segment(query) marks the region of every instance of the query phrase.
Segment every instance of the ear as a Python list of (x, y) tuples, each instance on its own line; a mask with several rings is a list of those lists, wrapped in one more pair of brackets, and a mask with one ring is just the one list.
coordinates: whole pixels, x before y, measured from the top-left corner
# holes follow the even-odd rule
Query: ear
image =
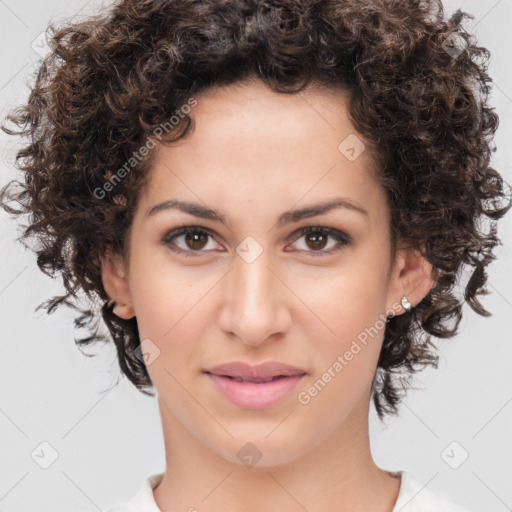
[(413, 308), (427, 295), (435, 284), (435, 277), (432, 265), (420, 254), (419, 250), (403, 241), (398, 244), (396, 254), (394, 267), (391, 272), (390, 283), (388, 294), (387, 311), (397, 311), (400, 315), (406, 311), (401, 304), (402, 297), (406, 295)]
[(118, 316), (124, 319), (129, 319), (135, 316), (135, 312), (132, 306), (131, 298), (129, 290), (127, 275), (125, 264), (121, 255), (108, 250), (105, 256), (101, 261), (102, 279), (105, 290), (109, 297), (116, 302), (114, 313)]

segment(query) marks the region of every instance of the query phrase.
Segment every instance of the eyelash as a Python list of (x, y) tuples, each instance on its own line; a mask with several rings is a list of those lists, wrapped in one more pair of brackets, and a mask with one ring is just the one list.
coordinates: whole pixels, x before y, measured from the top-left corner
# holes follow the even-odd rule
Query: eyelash
[[(318, 226), (309, 226), (301, 229), (298, 235), (293, 237), (292, 243), (297, 241), (302, 237), (311, 234), (327, 235), (333, 238), (339, 245), (329, 250), (306, 251), (314, 257), (322, 257), (331, 254), (340, 250), (345, 246), (351, 243), (350, 237), (335, 229)], [(180, 236), (188, 234), (206, 234), (214, 239), (212, 232), (206, 228), (202, 228), (195, 226), (185, 226), (180, 228), (167, 232), (161, 240), (164, 245), (171, 245), (173, 240)], [(196, 257), (189, 253), (209, 252), (202, 250), (186, 250), (170, 248), (174, 252), (183, 254), (187, 257)]]

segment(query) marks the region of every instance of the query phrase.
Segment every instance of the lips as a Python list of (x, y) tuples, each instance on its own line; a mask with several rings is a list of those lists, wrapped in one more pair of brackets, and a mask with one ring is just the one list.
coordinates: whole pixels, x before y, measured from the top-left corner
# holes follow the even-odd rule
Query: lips
[(275, 406), (285, 399), (290, 398), (293, 391), (306, 374), (304, 370), (281, 363), (275, 362), (269, 362), (254, 366), (239, 362), (234, 362), (214, 367), (205, 372), (222, 396), (238, 407), (246, 409), (260, 409)]
[(233, 362), (216, 366), (204, 372), (214, 384), (217, 390), (232, 403), (238, 407), (248, 409), (258, 409), (272, 407), (291, 395), (292, 391), (307, 373), (303, 369), (277, 362), (268, 362), (253, 366), (240, 362)]
[(269, 382), (284, 377), (288, 377), (303, 376), (306, 372), (299, 368), (277, 362), (268, 362), (253, 366), (240, 362), (233, 362), (216, 366), (206, 371), (206, 373), (219, 376), (228, 377), (240, 382)]

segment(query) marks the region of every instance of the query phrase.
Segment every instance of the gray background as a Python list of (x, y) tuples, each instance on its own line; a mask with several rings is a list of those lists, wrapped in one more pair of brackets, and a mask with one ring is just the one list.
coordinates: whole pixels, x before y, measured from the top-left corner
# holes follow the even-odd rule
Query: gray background
[[(0, 403), (0, 510), (5, 512), (24, 511), (48, 512), (105, 510), (116, 503), (130, 499), (147, 476), (165, 469), (163, 438), (156, 398), (144, 397), (120, 374), (113, 346), (105, 346), (97, 357), (87, 358), (74, 346), (73, 337), (82, 333), (73, 329), (73, 311), (62, 308), (50, 316), (34, 308), (49, 297), (63, 292), (59, 280), (52, 280), (37, 269), (34, 255), (14, 241), (19, 229), (2, 209), (0, 213), (0, 312), (1, 316)], [(511, 234), (512, 217), (510, 213), (500, 227), (503, 245), (497, 249), (498, 260), (489, 267), (491, 295), (483, 298), (484, 305), (493, 312), (492, 318), (482, 318), (466, 308), (458, 337), (447, 341), (435, 340), (442, 352), (438, 370), (425, 370), (416, 380), (417, 391), (411, 391), (398, 416), (381, 426), (372, 410), (370, 428), (372, 451), (379, 467), (413, 471), (426, 488), (445, 495), (472, 511), (499, 512), (512, 509), (512, 348), (508, 321), (512, 314)], [(50, 20), (59, 21), (77, 14), (77, 20), (95, 12), (102, 2), (81, 0), (0, 0), (0, 117), (28, 96), (27, 81), (38, 66), (39, 36)], [(511, 162), (512, 68), (510, 64), (512, 0), (445, 0), (447, 13), (460, 6), (476, 16), (468, 30), (475, 33), (480, 42), (492, 51), (490, 73), (496, 83), (492, 101), (502, 119), (496, 141), (498, 149), (493, 164), (512, 183)], [(18, 141), (1, 133), (0, 186), (16, 175), (11, 163)], [(45, 470), (39, 464), (50, 461), (52, 449), (40, 443), (48, 442), (59, 457)], [(119, 386), (111, 387), (120, 378)]]

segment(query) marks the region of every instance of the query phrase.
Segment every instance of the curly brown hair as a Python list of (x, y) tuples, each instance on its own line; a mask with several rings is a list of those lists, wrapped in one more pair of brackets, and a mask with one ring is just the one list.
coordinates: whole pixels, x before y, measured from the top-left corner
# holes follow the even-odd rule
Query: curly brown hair
[[(4, 132), (29, 139), (16, 156), (16, 166), (25, 173), (23, 182), (13, 180), (1, 189), (0, 204), (12, 215), (31, 214), (20, 241), (36, 237), (37, 265), (47, 275), (61, 274), (66, 292), (43, 303), (48, 313), (64, 303), (80, 312), (74, 325), (88, 328), (88, 337), (75, 339), (78, 346), (109, 339), (100, 333), (102, 317), (116, 346), (121, 370), (138, 389), (151, 396), (152, 383), (143, 360), (135, 353), (140, 344), (136, 317), (126, 321), (115, 315), (101, 278), (101, 262), (108, 249), (124, 252), (137, 199), (148, 179), (152, 153), (145, 154), (114, 186), (105, 186), (152, 134), (179, 113), (180, 127), (166, 132), (163, 142), (177, 140), (188, 134), (192, 119), (180, 109), (194, 95), (214, 86), (227, 85), (247, 79), (259, 79), (277, 93), (296, 94), (308, 86), (340, 88), (350, 93), (349, 116), (356, 129), (376, 150), (381, 182), (388, 195), (391, 212), (390, 234), (394, 248), (397, 238), (409, 239), (433, 266), (436, 285), (412, 311), (388, 319), (383, 344), (372, 386), (373, 401), (380, 419), (386, 414), (395, 414), (412, 375), (429, 364), (437, 368), (438, 358), (430, 336), (445, 338), (455, 336), (465, 301), (480, 315), (489, 315), (476, 296), (487, 293), (485, 268), (495, 257), (492, 249), (501, 242), (496, 235), (496, 221), (511, 207), (501, 175), (489, 166), (499, 117), (487, 103), (492, 81), (486, 72), (490, 53), (462, 28), (464, 19), (472, 16), (459, 10), (447, 20), (440, 0), (151, 0), (126, 0), (115, 3), (109, 11), (80, 23), (68, 22), (58, 29), (49, 24), (51, 50), (39, 66), (28, 101), (6, 117), (19, 128), (16, 132), (2, 125)], [(465, 270), (471, 272), (462, 294), (456, 294)], [(87, 308), (79, 307), (79, 290), (91, 301)], [(7, 205), (14, 200), (19, 208)]]

